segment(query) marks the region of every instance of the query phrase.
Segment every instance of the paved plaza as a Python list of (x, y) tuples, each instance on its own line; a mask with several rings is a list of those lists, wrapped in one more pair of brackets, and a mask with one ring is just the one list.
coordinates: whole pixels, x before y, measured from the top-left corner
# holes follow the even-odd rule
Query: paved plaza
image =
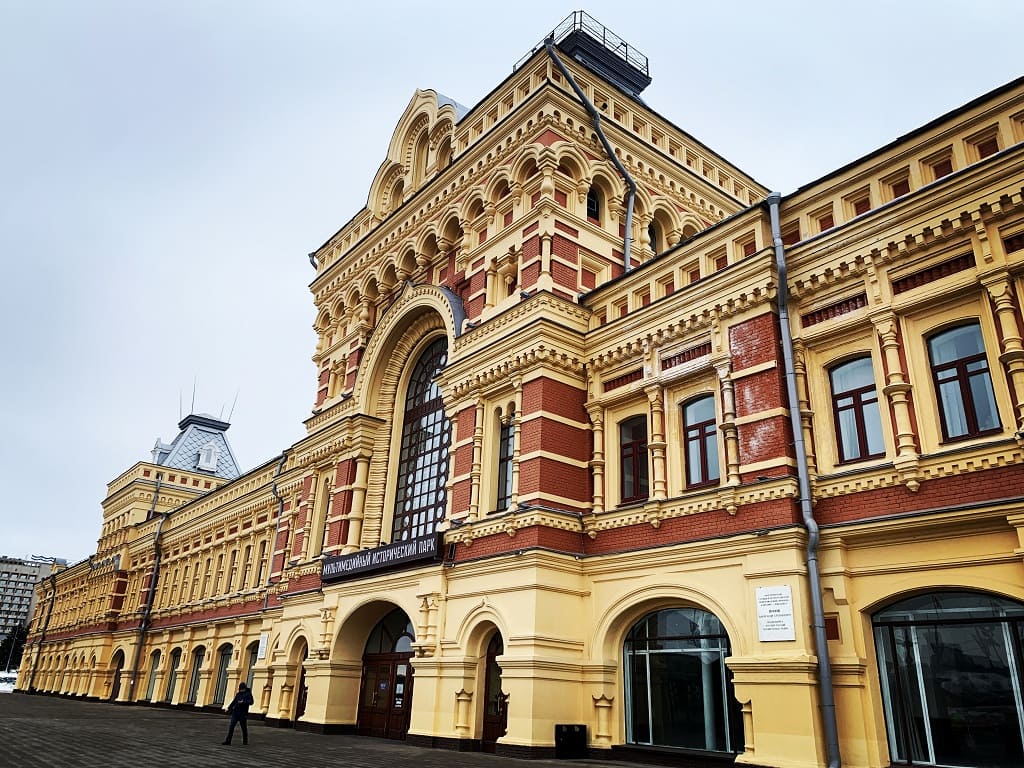
[(249, 746), (242, 746), (238, 729), (232, 746), (221, 745), (230, 721), (226, 715), (80, 701), (17, 693), (0, 695), (0, 765), (24, 768), (172, 768), (204, 766), (262, 768), (521, 768), (600, 766), (604, 768), (629, 765), (607, 761), (520, 760), (479, 753), (465, 753), (415, 747), (399, 742), (352, 736), (324, 735), (265, 726), (261, 721), (251, 721)]

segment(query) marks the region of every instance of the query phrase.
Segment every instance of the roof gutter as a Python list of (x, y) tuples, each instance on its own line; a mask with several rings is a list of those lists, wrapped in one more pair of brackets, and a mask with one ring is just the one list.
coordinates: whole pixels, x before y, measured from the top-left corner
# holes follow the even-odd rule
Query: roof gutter
[(600, 115), (596, 108), (576, 82), (572, 75), (555, 51), (554, 36), (550, 35), (544, 41), (545, 50), (572, 88), (591, 117), (594, 129), (602, 144), (610, 160), (624, 180), (629, 190), (627, 196), (624, 247), (624, 271), (628, 272), (631, 268), (631, 240), (633, 214), (637, 185), (616, 155), (601, 127), (600, 120)]
[(274, 536), (268, 551), (267, 580), (264, 591), (263, 611), (267, 610), (269, 603), (269, 589), (272, 583), (272, 568), (283, 514), (284, 498), (279, 494), (277, 480), (282, 472), (288, 456), (288, 449), (282, 452), (278, 467), (273, 478), (271, 489), (273, 495), (278, 501), (278, 511)]
[(808, 573), (819, 681), (819, 697), (825, 735), (828, 768), (841, 768), (841, 763), (831, 666), (824, 623), (824, 611), (818, 553), (820, 538), (819, 527), (813, 515), (809, 467), (800, 414), (792, 336), (788, 306), (788, 280), (784, 246), (782, 241), (779, 210), (781, 195), (774, 191), (767, 198), (777, 271), (777, 303), (791, 426), (796, 456), (801, 513), (808, 536), (806, 548), (806, 561)]
[(47, 630), (50, 622), (54, 605), (56, 598), (56, 574), (51, 571), (49, 578), (51, 594), (48, 602), (46, 615), (41, 629), (39, 638), (36, 644), (37, 648), (33, 658), (32, 668), (28, 682), (27, 691), (32, 694), (35, 691), (34, 682), (46, 637)]
[[(145, 635), (150, 625), (150, 619), (155, 598), (162, 557), (160, 543), (163, 527), (172, 512), (168, 510), (162, 514), (154, 536), (154, 563), (142, 616), (139, 624), (135, 650), (131, 672), (128, 701), (134, 701), (139, 667)], [(150, 517), (155, 512), (163, 476), (163, 472), (156, 472), (156, 485), (150, 510)]]

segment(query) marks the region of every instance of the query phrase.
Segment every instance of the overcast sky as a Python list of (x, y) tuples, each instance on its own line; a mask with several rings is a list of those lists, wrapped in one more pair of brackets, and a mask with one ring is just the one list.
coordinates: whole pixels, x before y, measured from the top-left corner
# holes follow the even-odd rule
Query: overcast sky
[[(361, 209), (398, 119), (417, 88), (432, 88), (471, 107), (505, 79), (514, 64), (579, 4), (342, 2), (0, 0), (0, 263), (2, 267), (0, 432), (0, 555), (53, 555), (76, 561), (95, 551), (106, 484), (177, 433), (180, 397), (188, 414), (195, 384), (195, 411), (227, 416), (238, 393), (228, 436), (244, 470), (267, 461), (301, 437), (315, 391), (313, 311), (308, 285), (314, 275), (306, 256)], [(650, 106), (769, 187), (785, 193), (1020, 75), (1024, 2), (688, 2), (591, 0), (585, 10), (649, 57), (653, 83), (643, 96)]]

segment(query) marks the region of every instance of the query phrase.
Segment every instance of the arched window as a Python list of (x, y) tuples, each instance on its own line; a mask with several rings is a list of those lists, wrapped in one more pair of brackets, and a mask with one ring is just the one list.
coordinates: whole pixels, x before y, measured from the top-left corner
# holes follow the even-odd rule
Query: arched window
[(259, 645), (259, 641), (254, 641), (248, 645), (246, 651), (247, 657), (245, 679), (248, 687), (252, 690), (253, 684), (254, 672), (256, 663), (258, 659)]
[(716, 615), (697, 608), (675, 608), (648, 614), (631, 629), (624, 643), (626, 711), (626, 741), (633, 744), (694, 749), (718, 752), (737, 752), (742, 750), (743, 738), (739, 706), (732, 689), (731, 675), (724, 664), (730, 654), (729, 639)]
[(218, 654), (218, 662), (213, 703), (215, 705), (221, 705), (225, 702), (227, 688), (228, 668), (232, 657), (233, 647), (229, 642), (220, 647)]
[(595, 184), (589, 188), (586, 200), (587, 210), (586, 209), (587, 218), (596, 224), (601, 222), (602, 197), (600, 189)]
[(193, 658), (190, 682), (187, 699), (187, 703), (192, 704), (196, 704), (198, 696), (201, 670), (205, 656), (205, 647), (199, 646), (193, 653)]
[(939, 333), (928, 339), (928, 349), (932, 374), (937, 396), (943, 439), (948, 440), (972, 437), (999, 430), (1000, 424), (985, 350), (979, 323), (974, 322)]
[(865, 356), (834, 367), (829, 371), (832, 394), (832, 405), (839, 459), (840, 463), (850, 462), (883, 455), (885, 450), (882, 433), (877, 394), (871, 358)]
[(181, 648), (176, 648), (170, 653), (167, 675), (167, 683), (164, 702), (172, 702), (176, 685), (177, 677), (177, 669), (180, 664), (182, 653)]
[(515, 426), (514, 422), (515, 416), (514, 410), (510, 408), (508, 413), (503, 416), (500, 421), (498, 466), (496, 511), (504, 511), (508, 509), (511, 501), (513, 472), (512, 467), (514, 452)]
[(648, 226), (647, 235), (652, 252), (656, 254), (663, 250), (663, 239), (660, 224), (653, 218)]
[(368, 639), (363, 654), (378, 654), (407, 653), (412, 651), (412, 645), (415, 640), (415, 633), (413, 625), (406, 614), (400, 609), (394, 609), (375, 626)]
[(970, 766), (984, 765), (999, 768), (1024, 765), (1024, 713), (1021, 702), (1022, 678), (1021, 644), (1024, 639), (1024, 604), (991, 595), (963, 592), (935, 592), (907, 598), (875, 614), (872, 618), (891, 762), (921, 765)]
[(152, 652), (150, 659), (150, 668), (147, 686), (146, 697), (146, 701), (153, 701), (157, 674), (161, 658), (161, 651), (158, 649)]
[(448, 473), (451, 424), (445, 413), (441, 393), (435, 379), (447, 362), (447, 339), (442, 337), (429, 344), (420, 356), (413, 370), (405, 400), (392, 533), (392, 542), (433, 534), (444, 515), (446, 506), (446, 484)]
[(682, 409), (686, 457), (686, 476), (688, 488), (700, 487), (717, 483), (720, 477), (720, 473), (714, 396), (703, 396), (684, 404)]
[(620, 442), (620, 498), (622, 503), (641, 501), (648, 499), (647, 417), (643, 415), (627, 419), (619, 424)]

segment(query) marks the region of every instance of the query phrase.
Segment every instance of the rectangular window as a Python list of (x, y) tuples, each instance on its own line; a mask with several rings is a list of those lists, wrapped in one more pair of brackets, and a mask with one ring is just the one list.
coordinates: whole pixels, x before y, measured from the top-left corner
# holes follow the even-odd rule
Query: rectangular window
[(934, 335), (927, 344), (944, 440), (964, 439), (998, 431), (1000, 423), (979, 323), (971, 323)]
[(845, 463), (884, 455), (884, 448), (876, 386), (870, 357), (862, 357), (833, 368), (830, 372), (833, 411), (839, 462)]
[(619, 426), (620, 446), (620, 498), (622, 503), (642, 501), (648, 499), (647, 421), (647, 416), (636, 416), (621, 422)]
[(511, 503), (513, 474), (512, 467), (514, 452), (514, 439), (515, 435), (514, 412), (510, 412), (506, 417), (502, 419), (499, 434), (499, 445), (497, 495), (495, 507), (496, 511), (504, 511), (508, 509)]
[(701, 487), (718, 483), (720, 475), (714, 396), (703, 396), (684, 405), (682, 409), (685, 447), (686, 477), (687, 488)]

